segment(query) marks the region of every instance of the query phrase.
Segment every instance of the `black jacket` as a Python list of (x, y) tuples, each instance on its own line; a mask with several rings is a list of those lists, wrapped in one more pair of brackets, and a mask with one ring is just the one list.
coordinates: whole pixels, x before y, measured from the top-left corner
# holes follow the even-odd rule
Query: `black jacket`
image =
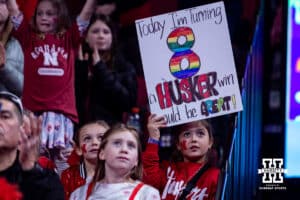
[(52, 170), (41, 168), (38, 164), (34, 169), (27, 171), (23, 171), (19, 163), (17, 158), (13, 165), (4, 171), (0, 171), (0, 177), (6, 177), (7, 181), (13, 184), (18, 184), (19, 188), (23, 195), (23, 200), (64, 200), (64, 191), (58, 175)]
[[(88, 61), (81, 61), (77, 60), (75, 65), (76, 67), (75, 72), (76, 103), (80, 124), (83, 124), (90, 120), (104, 120), (110, 124), (121, 121), (123, 112), (128, 112), (136, 104), (137, 94), (137, 79), (134, 66), (128, 62), (121, 56), (119, 54), (114, 58), (113, 67), (109, 68), (103, 61), (98, 62), (91, 70), (93, 74), (89, 81), (88, 74)], [(87, 108), (87, 103), (88, 105), (88, 111)]]

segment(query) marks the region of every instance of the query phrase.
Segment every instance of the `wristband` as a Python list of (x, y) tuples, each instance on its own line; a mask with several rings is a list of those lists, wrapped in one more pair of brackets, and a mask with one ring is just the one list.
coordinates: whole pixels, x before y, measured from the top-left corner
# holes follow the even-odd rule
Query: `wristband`
[(159, 145), (159, 140), (154, 139), (150, 137), (149, 136), (148, 143), (155, 144)]

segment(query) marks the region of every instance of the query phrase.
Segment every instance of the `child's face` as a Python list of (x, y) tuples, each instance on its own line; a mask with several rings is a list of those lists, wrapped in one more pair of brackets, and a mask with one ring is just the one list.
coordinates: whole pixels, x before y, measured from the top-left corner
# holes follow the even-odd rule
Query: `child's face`
[(182, 154), (184, 158), (184, 161), (202, 162), (206, 159), (206, 155), (207, 153), (209, 148), (211, 148), (213, 142), (212, 141), (209, 136), (209, 134), (206, 128), (201, 124), (196, 124), (198, 125), (187, 126), (187, 128), (179, 134), (179, 142), (177, 145), (178, 150), (181, 151)]
[(16, 109), (17, 109), (13, 103), (5, 99), (0, 99), (0, 151), (3, 149), (16, 149), (21, 138), (20, 131), (21, 127), (21, 123), (18, 117)]
[(107, 129), (102, 126), (98, 124), (89, 124), (82, 128), (79, 134), (79, 147), (75, 148), (78, 155), (83, 156), (85, 160), (87, 160), (91, 162), (95, 162), (97, 161), (98, 153), (99, 148), (104, 134)]
[(100, 20), (96, 20), (91, 26), (88, 31), (87, 34), (86, 40), (91, 49), (95, 48), (99, 50), (105, 51), (110, 49), (112, 44), (112, 33), (110, 28), (104, 23)]
[(42, 1), (38, 4), (36, 12), (36, 21), (37, 29), (42, 33), (54, 33), (56, 32), (58, 17), (57, 9), (53, 7), (53, 4), (49, 1)]
[(138, 165), (138, 145), (136, 137), (134, 137), (133, 133), (132, 133), (128, 131), (121, 131), (123, 132), (118, 132), (114, 133), (108, 137), (107, 143), (104, 148), (100, 151), (99, 158), (101, 160), (105, 160), (105, 170), (111, 170), (113, 174), (114, 173), (123, 174), (128, 174), (134, 167)]

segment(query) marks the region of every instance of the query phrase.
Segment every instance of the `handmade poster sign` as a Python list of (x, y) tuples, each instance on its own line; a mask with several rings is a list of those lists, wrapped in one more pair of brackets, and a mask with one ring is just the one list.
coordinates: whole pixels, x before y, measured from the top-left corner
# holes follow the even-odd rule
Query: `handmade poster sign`
[(242, 110), (242, 105), (239, 87), (234, 61), (225, 10), (223, 2), (214, 3), (142, 19), (136, 21), (136, 27), (142, 60), (146, 83), (147, 91), (151, 112), (160, 115), (164, 115), (167, 120), (169, 126), (188, 122), (206, 118), (214, 117), (240, 111)]

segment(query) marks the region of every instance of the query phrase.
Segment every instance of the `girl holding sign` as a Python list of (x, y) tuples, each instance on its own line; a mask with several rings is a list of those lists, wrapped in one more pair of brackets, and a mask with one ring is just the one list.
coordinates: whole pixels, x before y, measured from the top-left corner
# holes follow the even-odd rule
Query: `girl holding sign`
[(149, 140), (145, 151), (143, 155), (144, 175), (143, 181), (159, 189), (161, 193), (161, 198), (169, 200), (174, 199), (195, 199), (200, 200), (215, 199), (218, 178), (220, 170), (212, 165), (209, 159), (210, 151), (213, 145), (213, 137), (211, 125), (206, 120), (196, 121), (181, 125), (179, 125), (174, 128), (175, 140), (178, 153), (177, 159), (180, 161), (176, 162), (165, 162), (159, 163), (158, 147), (160, 135), (159, 128), (167, 126), (164, 117), (159, 117), (154, 114), (149, 116), (148, 122)]

